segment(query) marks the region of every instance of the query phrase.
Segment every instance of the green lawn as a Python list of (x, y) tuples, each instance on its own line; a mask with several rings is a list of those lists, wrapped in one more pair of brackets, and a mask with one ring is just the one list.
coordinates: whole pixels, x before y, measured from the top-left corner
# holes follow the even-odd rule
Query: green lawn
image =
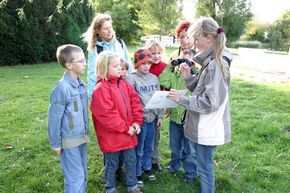
[[(215, 164), (216, 192), (233, 193), (241, 192), (250, 193), (257, 193), (264, 192), (275, 193), (290, 192), (290, 137), (283, 129), (290, 126), (290, 83), (278, 84), (268, 84), (260, 85), (233, 78), (231, 87), (232, 143), (218, 147), (215, 153)], [(53, 85), (63, 75), (63, 69), (55, 64), (41, 64), (37, 65), (22, 65), (11, 67), (0, 67), (0, 134), (1, 138), (0, 163), (0, 192), (11, 193), (53, 192), (58, 193), (63, 191), (63, 179), (59, 159), (51, 151), (47, 137), (47, 113), (49, 93)], [(158, 179), (153, 182), (145, 181), (144, 193), (155, 193), (159, 192), (170, 193), (193, 193), (198, 191), (199, 182), (189, 185), (182, 184), (183, 172), (173, 175), (161, 172), (156, 174)], [(88, 147), (88, 172), (89, 176), (87, 192), (92, 193), (105, 192), (104, 185), (102, 157), (97, 145), (93, 125), (90, 124), (91, 142)], [(168, 141), (168, 120), (166, 120), (161, 135), (161, 147), (162, 165), (166, 166), (170, 157)], [(125, 185), (118, 185), (120, 192), (125, 192)], [(7, 143), (14, 146), (9, 149), (4, 147)], [(81, 78), (85, 80), (85, 75)]]

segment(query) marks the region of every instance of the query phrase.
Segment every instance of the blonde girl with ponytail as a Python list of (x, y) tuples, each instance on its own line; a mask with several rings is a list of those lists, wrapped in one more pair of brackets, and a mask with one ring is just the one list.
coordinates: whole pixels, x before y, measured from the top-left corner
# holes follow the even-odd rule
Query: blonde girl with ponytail
[(189, 141), (195, 145), (196, 161), (196, 166), (201, 183), (201, 193), (213, 193), (215, 189), (213, 153), (218, 145), (229, 143), (231, 140), (231, 135), (229, 95), (230, 73), (229, 68), (232, 57), (225, 49), (226, 38), (224, 29), (218, 25), (216, 21), (211, 18), (200, 18), (193, 23), (188, 30), (188, 35), (194, 39), (194, 44), (199, 51), (193, 59), (202, 67), (198, 75), (191, 75), (190, 68), (186, 65), (182, 65), (181, 70), (186, 86), (192, 92), (191, 96), (181, 96), (177, 90), (170, 90), (168, 97), (183, 106), (186, 110), (184, 125), (184, 132)]

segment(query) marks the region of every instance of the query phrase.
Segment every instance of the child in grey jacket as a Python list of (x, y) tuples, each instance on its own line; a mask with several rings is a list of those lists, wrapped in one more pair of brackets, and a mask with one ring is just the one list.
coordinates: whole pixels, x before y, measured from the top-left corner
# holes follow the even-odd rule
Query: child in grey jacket
[(196, 155), (197, 159), (197, 168), (201, 183), (201, 193), (214, 193), (215, 189), (213, 153), (218, 145), (229, 143), (231, 139), (230, 110), (229, 100), (230, 74), (229, 68), (231, 60), (230, 56), (225, 54), (225, 48), (226, 38), (223, 28), (218, 25), (216, 21), (211, 18), (200, 18), (188, 29), (188, 33), (194, 38), (194, 43), (199, 51), (195, 57), (195, 61), (199, 63), (202, 67), (198, 76), (191, 76), (189, 67), (185, 65), (180, 68), (184, 78), (187, 87), (192, 93), (192, 97), (180, 96), (176, 90), (171, 90), (168, 97), (174, 100), (183, 106), (187, 111), (184, 126), (184, 131), (187, 138), (189, 138), (190, 142), (195, 144)]
[(149, 72), (150, 67), (152, 63), (152, 55), (148, 49), (140, 49), (134, 54), (135, 62), (134, 60), (136, 72), (127, 77), (127, 81), (132, 85), (137, 92), (141, 100), (143, 112), (143, 123), (141, 127), (141, 132), (138, 136), (138, 145), (136, 148), (136, 154), (137, 160), (136, 169), (136, 173), (138, 180), (138, 185), (142, 187), (143, 183), (141, 176), (143, 172), (151, 180), (157, 179), (151, 170), (152, 166), (151, 158), (154, 148), (155, 131), (155, 127), (154, 120), (158, 117), (157, 127), (162, 127), (162, 119), (164, 115), (164, 109), (145, 109), (145, 106), (156, 91), (160, 89), (158, 78), (156, 76)]

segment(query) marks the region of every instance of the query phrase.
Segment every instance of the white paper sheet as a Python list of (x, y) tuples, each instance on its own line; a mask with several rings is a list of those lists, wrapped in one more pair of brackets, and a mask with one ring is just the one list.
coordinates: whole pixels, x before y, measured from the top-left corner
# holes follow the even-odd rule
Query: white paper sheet
[[(173, 108), (178, 106), (178, 103), (168, 98), (167, 97), (168, 93), (169, 95), (169, 91), (156, 91), (149, 101), (146, 105), (145, 108), (147, 109), (151, 109), (162, 108), (160, 109), (167, 108)], [(188, 90), (179, 90), (179, 92), (181, 95), (185, 95), (187, 91)]]

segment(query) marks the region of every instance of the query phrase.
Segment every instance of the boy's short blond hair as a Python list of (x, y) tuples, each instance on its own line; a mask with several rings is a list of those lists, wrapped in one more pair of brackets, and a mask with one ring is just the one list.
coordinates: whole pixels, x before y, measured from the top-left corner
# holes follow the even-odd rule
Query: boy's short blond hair
[(152, 50), (150, 49), (157, 48), (163, 53), (164, 52), (164, 48), (161, 43), (160, 41), (154, 39), (150, 39), (146, 41), (145, 44), (144, 48), (147, 49)]
[(109, 66), (111, 60), (115, 58), (120, 58), (118, 54), (107, 50), (100, 53), (96, 62), (96, 71), (99, 77), (103, 78), (101, 79), (106, 79), (107, 74), (108, 70), (108, 66)]
[(73, 61), (74, 57), (73, 54), (76, 52), (83, 52), (82, 48), (81, 48), (78, 46), (70, 44), (64, 44), (66, 45), (62, 45), (57, 48), (56, 55), (58, 63), (63, 67), (66, 68), (66, 63)]

